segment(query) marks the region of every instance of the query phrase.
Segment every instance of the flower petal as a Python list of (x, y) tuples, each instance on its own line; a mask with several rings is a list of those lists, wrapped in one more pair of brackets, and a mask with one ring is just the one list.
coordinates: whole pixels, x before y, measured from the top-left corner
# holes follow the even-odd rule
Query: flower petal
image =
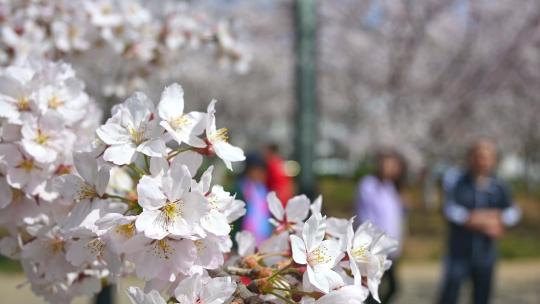
[(160, 185), (155, 179), (148, 176), (143, 176), (140, 180), (137, 186), (137, 191), (139, 200), (139, 204), (145, 209), (156, 210), (164, 205), (166, 201), (166, 196), (161, 192)]
[(267, 196), (268, 206), (270, 211), (275, 218), (280, 221), (284, 220), (285, 209), (284, 211), (282, 203), (279, 199), (274, 191), (271, 191)]
[(307, 264), (307, 252), (305, 244), (303, 240), (297, 236), (295, 235), (290, 235), (291, 247), (292, 252), (294, 261), (299, 264), (303, 264), (301, 265)]
[(182, 87), (178, 83), (173, 83), (165, 88), (161, 96), (160, 101), (158, 105), (158, 114), (161, 119), (168, 121), (175, 118), (179, 117), (183, 114), (184, 106), (184, 92)]

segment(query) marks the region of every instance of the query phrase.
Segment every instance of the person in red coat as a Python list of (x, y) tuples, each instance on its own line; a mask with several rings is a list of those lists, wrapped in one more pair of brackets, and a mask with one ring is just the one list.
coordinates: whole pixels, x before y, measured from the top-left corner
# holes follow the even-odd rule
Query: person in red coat
[(292, 179), (286, 172), (285, 167), (285, 163), (282, 158), (279, 154), (279, 149), (277, 144), (271, 143), (264, 148), (264, 152), (267, 169), (267, 186), (270, 191), (275, 191), (277, 196), (281, 201), (285, 205), (289, 199), (293, 196), (293, 183)]

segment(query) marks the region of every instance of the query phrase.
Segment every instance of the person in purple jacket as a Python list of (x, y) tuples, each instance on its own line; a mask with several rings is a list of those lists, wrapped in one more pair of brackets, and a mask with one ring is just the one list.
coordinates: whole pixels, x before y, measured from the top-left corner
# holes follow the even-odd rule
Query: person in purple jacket
[[(370, 221), (376, 226), (398, 241), (401, 246), (403, 238), (404, 206), (400, 197), (399, 193), (406, 174), (406, 164), (403, 157), (397, 151), (388, 150), (380, 151), (376, 156), (376, 170), (374, 175), (365, 176), (359, 183), (357, 194), (356, 212), (359, 223)], [(389, 257), (394, 265), (384, 274), (381, 284), (380, 298), (382, 303), (388, 303), (395, 295), (398, 289), (398, 284), (395, 269), (395, 265), (401, 253), (401, 247)], [(370, 298), (365, 303), (376, 303), (374, 299)]]

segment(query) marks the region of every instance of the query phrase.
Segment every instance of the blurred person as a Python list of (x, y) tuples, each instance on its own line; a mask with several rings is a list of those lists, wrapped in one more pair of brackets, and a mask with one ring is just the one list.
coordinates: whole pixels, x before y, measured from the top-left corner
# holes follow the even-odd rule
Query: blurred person
[[(357, 217), (361, 223), (369, 220), (375, 225), (387, 233), (393, 238), (397, 240), (401, 246), (403, 239), (404, 206), (400, 197), (400, 193), (406, 172), (406, 164), (403, 157), (397, 152), (388, 150), (377, 153), (376, 158), (376, 170), (375, 175), (368, 175), (361, 180), (358, 187), (356, 210)], [(396, 264), (401, 254), (401, 247), (388, 257), (392, 260), (393, 265), (384, 275), (381, 283), (380, 298), (383, 303), (389, 303), (396, 294), (398, 290), (398, 283), (396, 273)], [(374, 299), (370, 297), (365, 303), (377, 303)]]
[(266, 163), (267, 171), (267, 186), (270, 191), (275, 191), (277, 196), (284, 205), (292, 197), (293, 193), (293, 183), (292, 179), (286, 172), (285, 168), (285, 164), (282, 158), (279, 153), (279, 149), (278, 145), (274, 143), (270, 143), (264, 147), (264, 154)]
[(244, 170), (238, 184), (238, 198), (244, 200), (247, 209), (246, 214), (241, 220), (241, 230), (246, 230), (252, 232), (258, 244), (270, 237), (273, 228), (269, 221), (270, 217), (270, 213), (268, 208), (266, 199), (268, 192), (266, 185), (266, 165), (264, 160), (259, 154), (251, 154), (246, 157)]
[(474, 304), (485, 304), (489, 303), (497, 254), (495, 240), (503, 236), (506, 228), (514, 225), (519, 221), (520, 211), (513, 204), (510, 192), (506, 184), (495, 176), (494, 172), (497, 162), (497, 155), (494, 143), (487, 139), (480, 139), (475, 142), (468, 151), (468, 169), (456, 182), (445, 201), (444, 214), (450, 225), (447, 254), (445, 258), (445, 271), (438, 303), (443, 304), (454, 304), (458, 302), (460, 287), (465, 279), (472, 279), (473, 291), (472, 299)]

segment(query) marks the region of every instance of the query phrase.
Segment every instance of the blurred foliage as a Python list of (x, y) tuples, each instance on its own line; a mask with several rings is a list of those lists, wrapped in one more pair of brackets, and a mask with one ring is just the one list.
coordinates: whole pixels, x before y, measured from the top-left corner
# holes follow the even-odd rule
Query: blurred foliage
[(22, 271), (21, 267), (18, 261), (12, 260), (0, 255), (0, 272), (9, 273), (13, 273)]

